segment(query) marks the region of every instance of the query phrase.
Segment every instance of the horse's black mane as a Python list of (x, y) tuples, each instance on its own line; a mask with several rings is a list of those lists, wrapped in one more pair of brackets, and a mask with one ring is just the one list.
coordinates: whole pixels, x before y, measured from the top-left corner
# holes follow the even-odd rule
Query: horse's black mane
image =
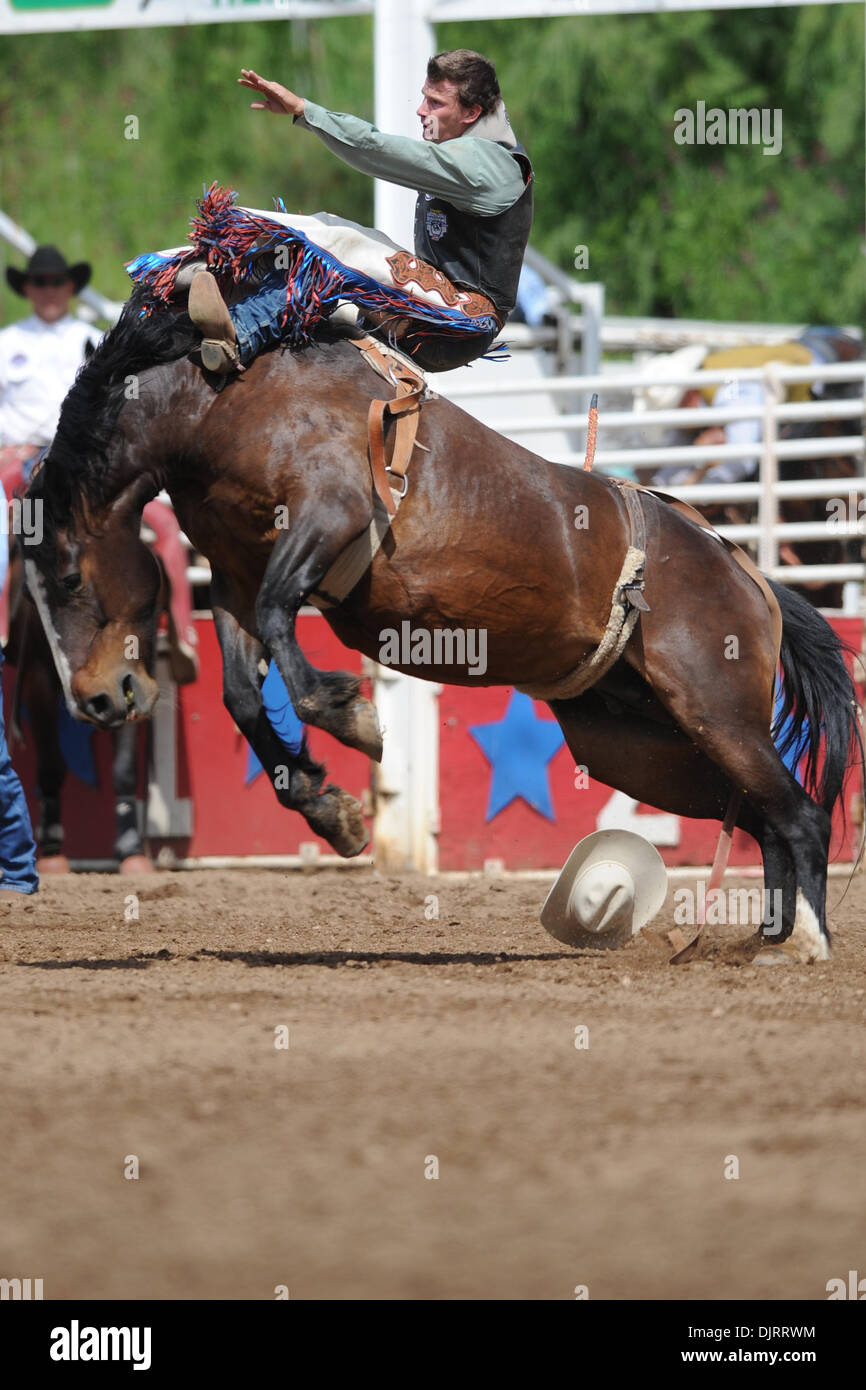
[(123, 402), (129, 398), (130, 378), (150, 367), (172, 362), (188, 354), (197, 344), (200, 336), (186, 313), (170, 311), (141, 288), (135, 289), (116, 323), (79, 370), (62, 407), (57, 431), (41, 468), (31, 485), (27, 496), (43, 501), (43, 536), (49, 544), (57, 526), (68, 521), (75, 499), (85, 494), (98, 500), (107, 495), (112, 481), (107, 452)]
[[(56, 549), (57, 531), (70, 523), (76, 502), (84, 496), (98, 506), (112, 495), (117, 483), (108, 454), (123, 402), (131, 398), (130, 379), (149, 368), (171, 363), (188, 355), (200, 342), (200, 333), (186, 313), (168, 308), (141, 285), (128, 298), (119, 319), (80, 368), (62, 406), (57, 430), (44, 461), (28, 487), (27, 498), (41, 503), (42, 523), (41, 561), (49, 566)], [(320, 345), (340, 342), (352, 333), (343, 328), (335, 329), (325, 322), (319, 328), (315, 338)], [(291, 349), (293, 355), (310, 342), (287, 340), (269, 346)]]

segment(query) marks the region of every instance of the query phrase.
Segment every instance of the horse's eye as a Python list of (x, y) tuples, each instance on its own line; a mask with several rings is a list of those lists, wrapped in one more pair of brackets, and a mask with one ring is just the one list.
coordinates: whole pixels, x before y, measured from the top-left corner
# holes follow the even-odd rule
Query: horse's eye
[(62, 576), (61, 582), (68, 593), (76, 593), (81, 587), (81, 576), (80, 572), (72, 572)]

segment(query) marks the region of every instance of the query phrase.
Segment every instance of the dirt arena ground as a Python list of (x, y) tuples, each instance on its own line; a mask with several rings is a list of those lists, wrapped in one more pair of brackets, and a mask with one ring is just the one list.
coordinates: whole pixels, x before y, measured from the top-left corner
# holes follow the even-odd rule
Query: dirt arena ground
[[(547, 885), (536, 881), (422, 879), (351, 869), (308, 872), (192, 872), (131, 879), (93, 875), (46, 881), (40, 895), (0, 906), (0, 1277), (43, 1277), (45, 1298), (273, 1299), (280, 1284), (296, 1299), (571, 1299), (582, 1284), (592, 1299), (826, 1299), (826, 1281), (866, 1267), (863, 1090), (866, 1067), (866, 877), (860, 875), (834, 913), (835, 959), (810, 968), (757, 968), (737, 946), (751, 927), (714, 928), (703, 961), (673, 968), (660, 930), (673, 925), (672, 897), (651, 931), (619, 952), (577, 955), (549, 939), (537, 920)], [(139, 895), (140, 919), (125, 921), (125, 894)], [(439, 920), (425, 918), (425, 898), (438, 894)], [(588, 1048), (574, 1047), (579, 1026), (588, 1029)], [(845, 881), (834, 879), (829, 900), (839, 902)], [(275, 1047), (281, 1025), (288, 1026), (288, 1049)], [(135, 1155), (139, 1179), (123, 1177)]]

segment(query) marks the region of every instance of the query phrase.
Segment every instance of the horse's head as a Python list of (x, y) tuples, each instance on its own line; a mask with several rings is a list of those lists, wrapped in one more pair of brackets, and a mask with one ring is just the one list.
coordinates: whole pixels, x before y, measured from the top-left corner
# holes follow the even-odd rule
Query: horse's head
[(162, 568), (140, 538), (141, 512), (160, 487), (166, 457), (178, 446), (182, 422), (192, 419), (189, 380), (199, 374), (178, 368), (200, 336), (186, 314), (167, 310), (144, 290), (135, 290), (116, 323), (81, 368), (63, 403), (56, 433), (40, 471), (33, 477), (25, 501), (39, 510), (31, 519), (38, 544), (28, 535), (23, 548), (27, 588), (38, 609), (71, 712), (107, 728), (150, 713), (159, 692), (153, 676), (157, 623), (164, 599)]
[(140, 475), (96, 511), (82, 499), (52, 515), (50, 490), (38, 478), (31, 487), (27, 498), (43, 507), (42, 537), (39, 544), (23, 546), (27, 587), (42, 620), (71, 714), (108, 728), (150, 714), (159, 691), (152, 675), (158, 614), (161, 608), (162, 572), (152, 553), (139, 537), (141, 510), (154, 491), (151, 479)]

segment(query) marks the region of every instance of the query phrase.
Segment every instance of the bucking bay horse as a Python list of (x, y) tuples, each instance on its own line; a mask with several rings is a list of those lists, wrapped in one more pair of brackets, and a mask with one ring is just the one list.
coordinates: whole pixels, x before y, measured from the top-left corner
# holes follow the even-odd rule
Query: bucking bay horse
[[(324, 616), (343, 643), (381, 661), (385, 631), (427, 634), (431, 663), (418, 666), (404, 650), (391, 664), (417, 677), (466, 685), (511, 685), (549, 704), (577, 761), (599, 780), (670, 813), (721, 820), (739, 797), (736, 822), (761, 845), (766, 889), (782, 891), (782, 928), (765, 913), (763, 949), (777, 958), (809, 962), (829, 955), (825, 905), (831, 814), (849, 764), (861, 754), (855, 692), (837, 637), (815, 609), (760, 576), (712, 532), (653, 493), (544, 461), (432, 393), (423, 403), (403, 501), (368, 570)], [(150, 304), (139, 290), (69, 391), (52, 448), (28, 495), (44, 507), (42, 543), (28, 548), (27, 581), (45, 623), (68, 700), (103, 727), (150, 713), (157, 694), (152, 667), (159, 573), (138, 532), (142, 506), (165, 487), (185, 532), (212, 564), (212, 608), (224, 662), (224, 702), (271, 778), (279, 803), (295, 810), (342, 856), (357, 855), (369, 841), (358, 802), (326, 777), (305, 746), (293, 757), (270, 728), (259, 692), (268, 657), (276, 662), (300, 718), (377, 760), (382, 748), (376, 713), (353, 675), (314, 670), (296, 642), (295, 616), (353, 541), (369, 532), (376, 505), (368, 449), (370, 403), (394, 394), (353, 345), (333, 334), (300, 351), (268, 351), (219, 392), (190, 357), (199, 339), (186, 314)], [(794, 734), (809, 740), (804, 789), (788, 771), (770, 733), (778, 659)], [(432, 636), (444, 631), (486, 634), (485, 674), (448, 664)], [(136, 399), (124, 388), (131, 375), (139, 381)]]

